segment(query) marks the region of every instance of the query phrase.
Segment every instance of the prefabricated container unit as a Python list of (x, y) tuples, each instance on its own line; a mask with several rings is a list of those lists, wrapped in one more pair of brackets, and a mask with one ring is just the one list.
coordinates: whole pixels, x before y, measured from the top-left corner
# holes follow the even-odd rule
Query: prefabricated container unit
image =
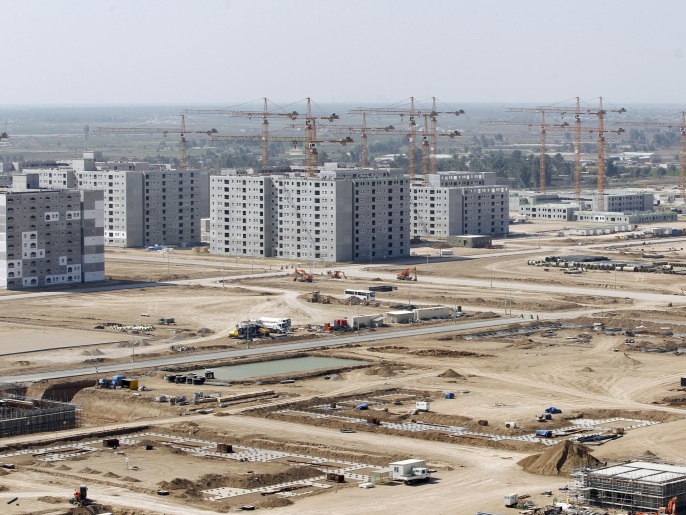
[(164, 377), (167, 382), (174, 383), (176, 382), (177, 375), (168, 375)]
[(422, 320), (432, 319), (449, 318), (451, 315), (451, 308), (444, 306), (437, 306), (433, 307), (418, 308), (413, 310), (416, 320)]
[(138, 389), (139, 383), (137, 379), (122, 379), (121, 384), (122, 388), (128, 389), (131, 390), (136, 390)]
[(186, 382), (186, 377), (182, 375), (177, 375), (175, 380), (176, 384), (185, 384)]
[(402, 460), (403, 461), (394, 462), (389, 464), (391, 470), (392, 478), (395, 479), (402, 477), (413, 476), (413, 469), (426, 468), (426, 461), (424, 460), (412, 459)]
[(553, 436), (553, 432), (550, 430), (536, 430), (535, 435), (539, 437), (542, 437), (549, 438)]
[(218, 443), (217, 442), (216, 448), (216, 452), (227, 453), (233, 453), (233, 451), (232, 444)]
[(441, 249), (440, 252), (440, 256), (449, 256), (453, 255), (453, 253), (452, 249)]
[(112, 377), (112, 381), (111, 381), (113, 386), (118, 387), (116, 386), (121, 386), (122, 380), (127, 376), (123, 375), (115, 375), (113, 376)]
[(681, 379), (680, 384), (682, 387), (686, 387), (686, 376), (682, 376)]
[(512, 494), (506, 494), (504, 497), (504, 505), (507, 507), (513, 507), (517, 505), (519, 501), (518, 494), (514, 493), (510, 493)]
[(430, 409), (430, 402), (428, 401), (417, 401), (416, 404), (416, 409), (420, 411), (429, 411)]
[(415, 313), (412, 311), (392, 311), (390, 312), (386, 312), (385, 316), (387, 323), (406, 323), (415, 320)]
[(374, 327), (379, 325), (383, 320), (383, 314), (372, 314), (370, 315), (362, 315), (354, 316), (350, 317), (349, 322), (350, 327), (354, 328), (354, 329), (362, 327)]
[(213, 379), (215, 378), (215, 374), (214, 371), (207, 369), (209, 370), (205, 370), (204, 375), (205, 379)]

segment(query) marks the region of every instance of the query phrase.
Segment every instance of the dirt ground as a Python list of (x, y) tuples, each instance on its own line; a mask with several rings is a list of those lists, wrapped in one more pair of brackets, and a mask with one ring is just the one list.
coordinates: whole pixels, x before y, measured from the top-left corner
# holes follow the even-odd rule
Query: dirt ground
[[(294, 504), (267, 508), (276, 513), (376, 513), (403, 510), (409, 503), (430, 506), (433, 513), (503, 512), (502, 496), (513, 491), (530, 494), (540, 505), (551, 501), (541, 493), (564, 486), (570, 479), (524, 473), (517, 461), (546, 449), (542, 444), (410, 434), (359, 425), (352, 434), (339, 432), (351, 424), (328, 422), (310, 415), (278, 414), (282, 408), (369, 399), (383, 391), (409, 395), (399, 404), (380, 405), (372, 415), (389, 420), (464, 426), (501, 435), (523, 435), (540, 427), (539, 416), (548, 405), (563, 409), (546, 427), (563, 428), (574, 417), (598, 420), (619, 418), (652, 422), (627, 431), (622, 438), (589, 449), (601, 462), (622, 460), (648, 452), (672, 459), (686, 458), (686, 448), (680, 435), (686, 427), (686, 393), (679, 387), (684, 365), (682, 325), (686, 323), (686, 301), (678, 275), (590, 271), (574, 276), (527, 265), (527, 260), (566, 254), (601, 254), (613, 259), (640, 259), (644, 246), (613, 249), (607, 247), (640, 242), (609, 237), (553, 237), (565, 224), (545, 223), (512, 226), (533, 236), (511, 238), (495, 249), (455, 249), (452, 257), (439, 257), (437, 248), (415, 246), (418, 282), (398, 282), (392, 277), (408, 263), (340, 265), (220, 258), (176, 249), (170, 257), (138, 250), (107, 251), (107, 276), (160, 283), (115, 291), (73, 291), (59, 295), (23, 294), (0, 297), (0, 321), (6, 324), (9, 342), (16, 326), (16, 345), (23, 345), (22, 331), (29, 331), (37, 341), (46, 340), (43, 351), (25, 345), (23, 353), (0, 357), (6, 375), (130, 360), (132, 341), (137, 358), (175, 354), (171, 346), (184, 345), (199, 349), (241, 348), (228, 334), (238, 321), (265, 316), (291, 317), (299, 335), (311, 335), (305, 327), (359, 314), (383, 313), (396, 304), (461, 306), (471, 316), (524, 316), (535, 326), (517, 331), (452, 332), (351, 345), (315, 353), (368, 361), (370, 366), (317, 374), (284, 385), (273, 377), (248, 379), (230, 385), (170, 385), (163, 370), (133, 374), (149, 391), (102, 390), (88, 387), (75, 392), (71, 400), (83, 405), (84, 432), (130, 424), (153, 425), (162, 432), (181, 431), (198, 438), (380, 465), (391, 459), (424, 458), (437, 470), (434, 482), (417, 486), (380, 486), (367, 490), (349, 486), (288, 498)], [(185, 456), (158, 442), (151, 452), (139, 446), (121, 448), (138, 471), (127, 470), (123, 457), (107, 449), (48, 465), (29, 454), (11, 459), (17, 469), (0, 477), (0, 500), (20, 499), (2, 509), (9, 514), (67, 514), (66, 500), (79, 483), (87, 482), (92, 496), (117, 514), (214, 513), (237, 508), (230, 503), (208, 504), (179, 489), (164, 497), (155, 495), (160, 482), (182, 478), (193, 482), (210, 473), (241, 478), (246, 465)], [(197, 389), (224, 397), (261, 393), (241, 401), (178, 406), (153, 401), (160, 394), (192, 396)], [(379, 283), (397, 287), (393, 292), (378, 292), (378, 306), (340, 304), (345, 287), (365, 288)], [(646, 240), (650, 253), (663, 253), (670, 262), (686, 262), (684, 240)], [(122, 333), (93, 327), (107, 322), (154, 326), (154, 330)], [(0, 440), (3, 455), (25, 440), (40, 449), (40, 435)], [(293, 282), (291, 265), (312, 267), (315, 283)], [(79, 345), (63, 331), (114, 339), (109, 343)], [(431, 413), (409, 415), (417, 391), (431, 400)], [(307, 303), (305, 296), (314, 290), (334, 298), (331, 304)], [(266, 473), (288, 472), (293, 465), (275, 462), (261, 469)], [(327, 270), (344, 269), (348, 279), (329, 279)], [(174, 317), (175, 326), (159, 326), (157, 318)], [(48, 385), (37, 383), (29, 391), (40, 396)], [(202, 416), (196, 409), (210, 406), (213, 412)], [(601, 321), (606, 331), (594, 330), (593, 324)], [(519, 427), (511, 431), (504, 424), (515, 421)], [(389, 327), (375, 332), (398, 331), (404, 327)], [(443, 398), (447, 391), (456, 393), (454, 399)], [(245, 497), (245, 504), (261, 500)]]

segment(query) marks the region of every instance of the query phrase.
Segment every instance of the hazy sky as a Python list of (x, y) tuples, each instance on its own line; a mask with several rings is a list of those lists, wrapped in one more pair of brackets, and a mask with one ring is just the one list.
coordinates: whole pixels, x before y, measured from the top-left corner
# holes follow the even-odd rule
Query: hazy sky
[(0, 88), (0, 105), (31, 104), (215, 104), (229, 106), (267, 96), (282, 105), (310, 96), (319, 103), (344, 102), (368, 102), (386, 105), (414, 97), (421, 99), (434, 96), (447, 103), (492, 102), (551, 103), (575, 98), (592, 99), (602, 96), (617, 106), (632, 103), (669, 103), (686, 106), (686, 3), (682, 0), (639, 1), (635, 0), (432, 0), (0, 0), (2, 78)]

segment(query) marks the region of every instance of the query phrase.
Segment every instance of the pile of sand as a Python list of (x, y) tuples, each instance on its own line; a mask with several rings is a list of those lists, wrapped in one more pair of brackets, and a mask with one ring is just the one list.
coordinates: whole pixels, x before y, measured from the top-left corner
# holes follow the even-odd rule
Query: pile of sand
[(581, 369), (581, 372), (595, 372), (593, 371), (595, 370), (590, 367), (583, 367), (585, 368)]
[(590, 454), (587, 447), (579, 444), (575, 444), (567, 440), (549, 448), (541, 454), (532, 455), (519, 461), (518, 464), (527, 472), (533, 474), (555, 476), (567, 475), (572, 470), (584, 467), (595, 467), (601, 462)]
[(63, 464), (58, 467), (57, 466), (57, 470), (71, 470), (71, 467), (68, 466), (64, 464)]
[(113, 478), (118, 478), (122, 477), (112, 472), (108, 472), (102, 477)]
[(452, 369), (447, 369), (446, 371), (438, 375), (438, 377), (449, 378), (461, 378), (465, 377)]
[(407, 354), (422, 356), (445, 357), (455, 358), (460, 357), (492, 357), (492, 355), (486, 354), (477, 353), (466, 351), (459, 351), (443, 349), (418, 349), (416, 350), (412, 350), (407, 352)]
[(100, 471), (87, 467), (78, 471), (79, 473), (86, 474), (99, 474), (102, 472)]
[(129, 476), (125, 476), (120, 478), (122, 481), (133, 482), (140, 482), (140, 480)]

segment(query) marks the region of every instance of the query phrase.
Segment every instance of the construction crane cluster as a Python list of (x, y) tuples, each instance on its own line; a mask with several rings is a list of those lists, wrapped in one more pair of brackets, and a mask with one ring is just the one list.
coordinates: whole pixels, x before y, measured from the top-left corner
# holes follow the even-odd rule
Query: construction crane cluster
[[(567, 114), (575, 114), (575, 123), (573, 127), (575, 135), (575, 166), (574, 177), (576, 202), (580, 201), (581, 195), (581, 135), (584, 130), (581, 124), (581, 115), (596, 115), (598, 123), (597, 128), (584, 129), (590, 133), (598, 134), (597, 145), (597, 184), (598, 206), (599, 211), (604, 210), (605, 162), (605, 133), (623, 134), (624, 128), (606, 129), (604, 124), (605, 116), (608, 112), (625, 113), (626, 109), (622, 108), (607, 110), (603, 107), (603, 100), (600, 96), (598, 108), (582, 108), (578, 96), (575, 106), (549, 106), (506, 108), (506, 112), (533, 113), (540, 114), (541, 118), (540, 127), (540, 168), (539, 191), (546, 192), (546, 128), (550, 127), (556, 130), (571, 130), (572, 126), (567, 122), (556, 124), (547, 124), (545, 120), (545, 113), (552, 113), (559, 114), (562, 118)], [(493, 121), (483, 120), (478, 123), (486, 124), (519, 125), (533, 125), (533, 122), (509, 121)]]
[[(437, 110), (436, 97), (432, 98), (430, 107), (418, 107), (413, 96), (407, 104), (384, 107), (356, 107), (345, 112), (361, 121), (361, 125), (328, 124), (324, 132), (335, 137), (321, 137), (320, 123), (340, 121), (340, 117), (334, 113), (324, 116), (313, 116), (311, 99), (307, 97), (305, 113), (281, 108), (270, 110), (269, 99), (262, 98), (263, 110), (219, 109), (184, 109), (181, 113), (180, 125), (172, 127), (147, 126), (139, 127), (123, 127), (109, 126), (95, 127), (92, 132), (127, 134), (180, 134), (179, 155), (179, 169), (187, 170), (186, 134), (205, 134), (212, 141), (243, 142), (261, 142), (261, 163), (264, 168), (270, 164), (269, 142), (288, 142), (295, 146), (305, 145), (305, 168), (308, 176), (314, 176), (317, 170), (318, 143), (345, 145), (356, 142), (352, 136), (360, 136), (360, 167), (369, 167), (368, 139), (370, 135), (389, 136), (393, 135), (407, 137), (408, 172), (411, 185), (426, 185), (428, 176), (436, 172), (438, 137), (456, 138), (462, 135), (459, 130), (438, 130), (438, 117), (464, 115), (465, 110)], [(568, 131), (574, 133), (574, 195), (577, 202), (581, 201), (581, 142), (583, 133), (597, 134), (597, 184), (598, 210), (604, 210), (605, 166), (605, 137), (607, 133), (622, 134), (625, 127), (672, 128), (679, 127), (681, 137), (679, 154), (680, 168), (679, 186), (682, 198), (686, 198), (686, 111), (681, 113), (680, 121), (672, 123), (650, 122), (622, 122), (623, 127), (605, 127), (605, 118), (608, 113), (625, 113), (626, 109), (605, 109), (601, 96), (597, 107), (584, 107), (577, 96), (575, 105), (567, 106), (556, 105), (506, 108), (505, 112), (537, 114), (541, 121), (503, 120), (481, 120), (476, 123), (489, 125), (536, 126), (540, 129), (539, 192), (545, 192), (547, 187), (546, 162), (546, 137), (549, 131)], [(220, 134), (215, 128), (187, 129), (188, 115), (217, 115), (262, 120), (260, 134), (244, 134), (234, 135)], [(283, 128), (304, 130), (304, 136), (288, 135), (271, 130), (270, 120), (275, 119), (291, 122)], [(383, 119), (399, 116), (402, 127), (395, 124), (368, 125), (368, 118)], [(420, 146), (421, 156), (421, 178), (416, 170), (417, 134), (421, 134)], [(582, 117), (596, 117), (597, 125), (590, 127), (582, 126)], [(573, 125), (563, 118), (567, 115), (574, 115)], [(551, 116), (560, 116), (559, 120), (551, 122)], [(2, 132), (0, 141), (8, 136)], [(86, 125), (86, 138), (89, 130)]]

